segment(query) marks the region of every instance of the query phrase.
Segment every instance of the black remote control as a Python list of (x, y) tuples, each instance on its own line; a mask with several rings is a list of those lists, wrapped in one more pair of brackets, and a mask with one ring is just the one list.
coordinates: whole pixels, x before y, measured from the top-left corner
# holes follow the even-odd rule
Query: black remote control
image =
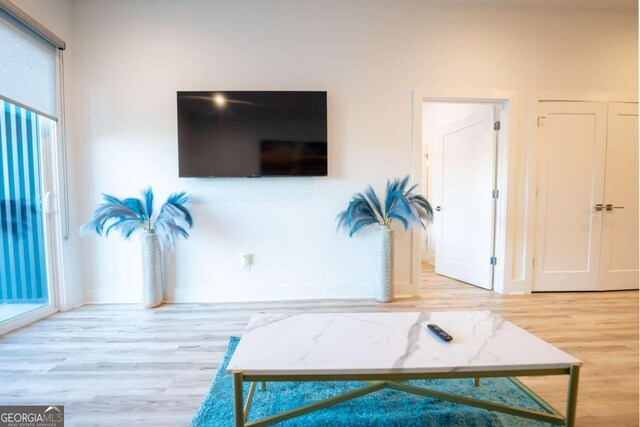
[(427, 326), (429, 330), (433, 332), (436, 335), (442, 340), (446, 342), (449, 342), (453, 340), (453, 337), (451, 336), (441, 328), (434, 324), (428, 324)]

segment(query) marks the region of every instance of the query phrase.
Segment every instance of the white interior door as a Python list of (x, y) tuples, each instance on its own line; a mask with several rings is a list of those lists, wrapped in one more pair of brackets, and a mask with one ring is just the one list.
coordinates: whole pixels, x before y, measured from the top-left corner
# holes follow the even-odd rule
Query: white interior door
[(638, 140), (638, 105), (631, 103), (610, 103), (608, 114), (607, 148), (606, 161), (603, 224), (599, 290), (630, 289), (638, 289), (638, 261), (639, 257), (638, 246)]
[(495, 203), (492, 194), (495, 184), (496, 134), (494, 130), (495, 113), (493, 105), (487, 105), (484, 110), (453, 123), (439, 131), (435, 142), (432, 165), (433, 171), (433, 197), (436, 207), (433, 229), (436, 246), (436, 256), (435, 269), (436, 273), (488, 289), (492, 289), (493, 269), (492, 261), (494, 241), (493, 235)]
[(597, 290), (599, 265), (603, 210), (596, 209), (596, 204), (603, 204), (606, 139), (606, 104), (591, 102), (539, 102), (538, 176), (537, 191), (536, 242), (534, 276), (534, 291), (545, 291)]

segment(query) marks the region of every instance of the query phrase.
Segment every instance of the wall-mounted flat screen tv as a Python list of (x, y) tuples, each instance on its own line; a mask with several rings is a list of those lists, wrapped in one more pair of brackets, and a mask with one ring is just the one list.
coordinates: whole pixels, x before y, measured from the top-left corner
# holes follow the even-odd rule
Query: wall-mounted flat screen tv
[(281, 176), (327, 176), (327, 93), (320, 91), (196, 91), (198, 92), (177, 92), (179, 168), (179, 177), (246, 177)]

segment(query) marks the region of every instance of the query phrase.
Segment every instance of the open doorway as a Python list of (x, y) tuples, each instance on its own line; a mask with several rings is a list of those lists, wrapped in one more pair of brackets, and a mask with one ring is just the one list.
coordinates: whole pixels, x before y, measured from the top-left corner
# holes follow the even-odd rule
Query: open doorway
[(496, 251), (496, 225), (498, 217), (497, 200), (500, 194), (498, 174), (499, 132), (502, 126), (503, 104), (497, 101), (486, 102), (481, 100), (426, 100), (422, 106), (422, 185), (434, 208), (434, 221), (423, 233), (421, 241), (421, 259), (434, 265), (436, 273), (490, 290), (494, 287), (494, 270), (497, 262)]

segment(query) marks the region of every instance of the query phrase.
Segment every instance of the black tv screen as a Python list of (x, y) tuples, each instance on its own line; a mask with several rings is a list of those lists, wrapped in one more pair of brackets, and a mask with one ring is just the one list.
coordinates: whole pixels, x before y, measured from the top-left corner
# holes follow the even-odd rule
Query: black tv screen
[(271, 176), (327, 176), (327, 103), (326, 92), (313, 91), (199, 91), (197, 92), (177, 92), (179, 167), (179, 177), (248, 177)]

